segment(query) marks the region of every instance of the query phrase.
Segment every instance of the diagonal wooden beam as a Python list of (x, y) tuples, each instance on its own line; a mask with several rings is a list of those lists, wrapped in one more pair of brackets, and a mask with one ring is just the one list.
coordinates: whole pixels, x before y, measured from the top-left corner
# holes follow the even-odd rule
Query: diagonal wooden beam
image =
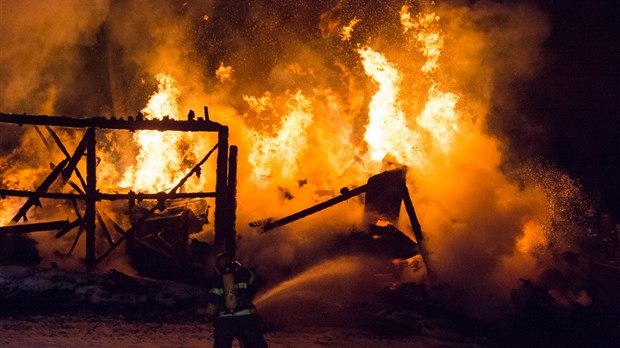
[(68, 232), (77, 227), (82, 225), (83, 219), (79, 218), (70, 223), (55, 234), (55, 238), (60, 238), (67, 234)]
[(200, 176), (201, 167), (204, 163), (218, 147), (219, 145), (220, 144), (216, 144), (205, 156), (200, 162), (193, 167), (187, 175), (182, 178), (176, 186), (171, 189), (169, 193), (176, 193), (176, 192), (186, 181), (189, 177), (190, 178), (195, 172), (197, 176)]
[(41, 202), (40, 204), (38, 193), (47, 191), (51, 185), (57, 178), (61, 174), (62, 170), (66, 165), (69, 160), (65, 159), (58, 164), (38, 188), (33, 196), (30, 196), (23, 206), (19, 210), (17, 214), (12, 218), (12, 221), (17, 222), (22, 218), (27, 222), (26, 212), (34, 205), (41, 207)]
[(77, 244), (82, 233), (83, 233), (84, 229), (83, 225), (80, 225), (80, 227), (78, 231), (71, 247), (67, 255), (71, 255)]
[(65, 153), (66, 158), (70, 158), (71, 157), (69, 153), (66, 148), (57, 134), (50, 126), (46, 126), (46, 130), (48, 131), (59, 148), (64, 155)]
[(101, 215), (99, 212), (98, 210), (96, 214), (97, 220), (110, 246), (111, 246), (115, 243), (114, 242)]

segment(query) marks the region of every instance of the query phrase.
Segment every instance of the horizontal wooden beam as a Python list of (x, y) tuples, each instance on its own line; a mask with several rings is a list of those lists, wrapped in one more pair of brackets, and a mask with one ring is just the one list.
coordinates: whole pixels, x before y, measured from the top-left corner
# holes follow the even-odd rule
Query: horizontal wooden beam
[[(219, 194), (215, 192), (165, 193), (136, 193), (131, 192), (118, 194), (104, 193), (96, 193), (95, 196), (97, 201), (106, 200), (112, 200), (110, 201), (126, 199), (149, 200), (173, 199), (194, 198), (200, 198), (215, 197)], [(78, 199), (83, 200), (87, 198), (85, 194), (73, 193), (34, 192), (32, 191), (0, 189), (0, 198), (11, 197), (47, 198), (54, 199)]]
[(32, 223), (18, 224), (10, 226), (0, 226), (0, 234), (6, 233), (11, 234), (20, 234), (33, 232), (44, 231), (54, 231), (66, 228), (70, 223), (66, 220), (59, 220), (61, 221), (42, 222), (36, 223)]
[(142, 130), (175, 131), (218, 132), (223, 130), (228, 127), (204, 118), (199, 118), (195, 119), (190, 117), (186, 120), (175, 120), (165, 116), (162, 120), (156, 119), (152, 120), (143, 118), (140, 114), (136, 117), (130, 116), (126, 119), (120, 118), (106, 118), (102, 117), (86, 118), (76, 118), (65, 116), (31, 115), (23, 114), (14, 114), (0, 113), (0, 122), (20, 125), (35, 125), (56, 126), (74, 128), (93, 128), (108, 129), (127, 130), (131, 131)]

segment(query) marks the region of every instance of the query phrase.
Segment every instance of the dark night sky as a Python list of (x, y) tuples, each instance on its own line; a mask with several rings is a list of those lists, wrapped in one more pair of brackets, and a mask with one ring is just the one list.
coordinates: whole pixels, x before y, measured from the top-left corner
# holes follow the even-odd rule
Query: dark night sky
[[(551, 159), (559, 167), (578, 179), (587, 191), (600, 197), (603, 208), (611, 211), (615, 219), (620, 221), (620, 77), (619, 69), (620, 55), (620, 3), (613, 1), (587, 0), (578, 1), (570, 0), (554, 1), (546, 0), (537, 2), (550, 16), (552, 26), (550, 36), (544, 46), (545, 64), (541, 74), (521, 87), (520, 98), (526, 115), (545, 129), (541, 143), (545, 145), (542, 155)], [(519, 140), (514, 138), (516, 145)]]

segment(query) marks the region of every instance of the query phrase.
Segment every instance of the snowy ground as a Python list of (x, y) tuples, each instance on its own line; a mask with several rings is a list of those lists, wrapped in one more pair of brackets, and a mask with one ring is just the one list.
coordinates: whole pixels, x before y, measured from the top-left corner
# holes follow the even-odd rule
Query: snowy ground
[[(111, 347), (119, 345), (126, 347), (209, 347), (212, 343), (212, 326), (204, 320), (206, 304), (206, 289), (189, 285), (129, 276), (115, 271), (99, 274), (57, 269), (30, 268), (18, 266), (0, 266), (0, 347)], [(367, 325), (366, 313), (355, 305), (335, 307), (327, 303), (312, 303), (312, 310), (296, 316), (274, 308), (263, 311), (274, 320), (265, 324), (265, 335), (270, 347), (456, 347), (489, 346), (487, 338), (471, 337), (409, 319), (404, 322), (405, 326), (393, 331), (379, 327), (389, 325), (390, 321)], [(300, 313), (302, 306), (297, 303), (296, 308), (287, 308), (290, 313)], [(381, 322), (383, 317), (375, 317)]]
[[(99, 274), (57, 269), (30, 268), (18, 266), (0, 266), (0, 347), (210, 347), (212, 343), (212, 326), (204, 320), (207, 289), (190, 285), (129, 276), (115, 271)], [(364, 302), (334, 303), (333, 299), (288, 296), (286, 301), (282, 296), (271, 304), (267, 299), (260, 302), (259, 310), (265, 324), (265, 337), (271, 347), (506, 347), (561, 346), (571, 341), (581, 346), (614, 347), (620, 337), (620, 326), (597, 345), (587, 344), (594, 342), (589, 333), (574, 335), (572, 328), (562, 330), (564, 337), (550, 337), (546, 317), (538, 317), (541, 324), (529, 328), (527, 332), (514, 332), (513, 328), (496, 326), (420, 303), (408, 306), (396, 292), (384, 291)], [(295, 294), (294, 287), (287, 287), (286, 294)], [(544, 341), (538, 340), (537, 335), (546, 336)], [(574, 326), (576, 321), (566, 322)]]
[[(129, 347), (210, 347), (212, 343), (212, 326), (202, 322), (153, 322), (135, 321), (107, 316), (89, 315), (33, 315), (35, 316), (4, 318), (0, 319), (0, 347), (112, 347), (116, 346)], [(417, 347), (471, 347), (480, 345), (472, 343), (452, 342), (444, 339), (414, 335), (406, 337), (380, 337), (372, 333), (346, 329), (322, 328), (304, 328), (303, 330), (289, 329), (267, 332), (265, 336), (270, 347)]]

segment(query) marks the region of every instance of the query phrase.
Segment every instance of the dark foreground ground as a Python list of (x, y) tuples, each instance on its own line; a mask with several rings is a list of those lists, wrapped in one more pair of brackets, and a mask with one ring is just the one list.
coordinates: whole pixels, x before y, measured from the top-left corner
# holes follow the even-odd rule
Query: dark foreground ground
[[(125, 347), (209, 347), (212, 343), (212, 326), (204, 321), (207, 289), (184, 284), (133, 277), (114, 271), (97, 275), (80, 272), (55, 269), (28, 268), (19, 266), (0, 266), (0, 347), (112, 347), (117, 345)], [(304, 316), (283, 316), (275, 323), (264, 317), (266, 339), (271, 347), (555, 347), (579, 346), (584, 347), (617, 347), (620, 340), (620, 328), (617, 318), (620, 313), (595, 311), (570, 312), (535, 309), (515, 312), (514, 321), (507, 324), (484, 323), (420, 300), (415, 294), (418, 289), (384, 289), (366, 302), (324, 306), (312, 304), (316, 311), (306, 311)], [(296, 308), (289, 308), (292, 314)]]

